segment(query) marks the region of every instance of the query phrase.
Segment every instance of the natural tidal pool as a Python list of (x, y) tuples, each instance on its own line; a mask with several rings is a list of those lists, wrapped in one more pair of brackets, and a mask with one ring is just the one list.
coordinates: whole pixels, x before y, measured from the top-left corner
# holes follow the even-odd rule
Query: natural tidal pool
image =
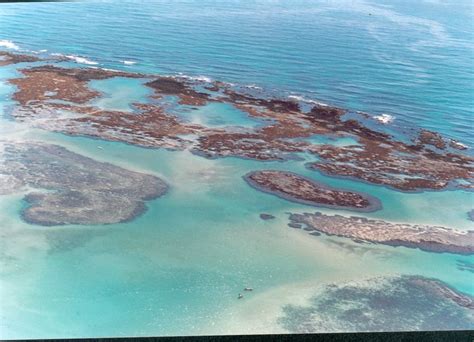
[(247, 128), (255, 127), (262, 123), (257, 120), (252, 118), (246, 113), (229, 104), (219, 103), (213, 103), (199, 108), (192, 108), (181, 114), (183, 118), (195, 124), (200, 124), (209, 127), (218, 127), (233, 126)]
[(151, 91), (143, 85), (143, 80), (131, 79), (129, 78), (117, 77), (112, 79), (91, 81), (88, 86), (92, 89), (104, 93), (99, 99), (91, 102), (91, 105), (107, 110), (118, 110), (129, 111), (133, 110), (132, 104), (141, 101), (151, 94)]
[[(470, 15), (462, 2), (444, 11), (436, 3), (420, 4), (419, 14), (409, 12), (401, 1), (386, 5), (355, 0), (349, 7), (326, 2), (214, 4), (216, 10), (197, 2), (169, 3), (155, 0), (140, 5), (131, 0), (119, 7), (110, 2), (94, 3), (35, 4), (30, 7), (10, 4), (0, 8), (0, 338), (56, 338), (331, 332), (361, 331), (464, 330), (474, 329), (474, 226), (468, 215), (473, 209), (473, 171), (470, 95), (468, 64), (472, 43), (459, 19)], [(86, 12), (102, 24), (84, 26), (69, 20)]]

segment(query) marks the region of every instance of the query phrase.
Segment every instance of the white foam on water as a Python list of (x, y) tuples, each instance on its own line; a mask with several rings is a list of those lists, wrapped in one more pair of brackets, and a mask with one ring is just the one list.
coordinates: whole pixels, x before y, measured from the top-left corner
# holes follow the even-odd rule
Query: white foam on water
[(373, 116), (373, 120), (374, 119), (378, 121), (383, 124), (388, 124), (394, 121), (395, 119), (395, 117), (389, 114), (383, 113), (383, 114), (375, 116)]
[(66, 55), (65, 57), (74, 61), (81, 64), (92, 65), (97, 65), (100, 63), (95, 62), (83, 57), (72, 55)]
[(315, 104), (320, 106), (327, 107), (328, 105), (328, 104), (321, 102), (305, 98), (303, 96), (295, 95), (291, 95), (287, 98), (294, 100), (311, 104)]
[(0, 40), (0, 47), (3, 47), (14, 50), (18, 50), (21, 48), (10, 40)]
[(74, 55), (66, 55), (59, 53), (51, 53), (51, 56), (62, 57), (66, 58), (80, 64), (93, 65), (97, 65), (100, 63), (87, 59), (87, 58)]
[(210, 83), (212, 82), (212, 79), (210, 77), (204, 76), (198, 76), (193, 78), (194, 80), (199, 81)]
[(91, 68), (100, 69), (106, 71), (116, 72), (120, 72), (120, 70), (108, 68), (103, 68), (93, 67), (89, 67)]
[(188, 80), (202, 82), (208, 83), (212, 83), (213, 82), (212, 78), (203, 75), (193, 76), (188, 75), (181, 73), (179, 73), (178, 76), (179, 78), (183, 78)]
[(121, 62), (126, 65), (133, 65), (137, 63), (136, 61), (124, 60)]
[(467, 149), (470, 148), (466, 145), (460, 142), (455, 140), (451, 140), (451, 144), (459, 148), (463, 149)]
[(34, 54), (42, 54), (47, 52), (47, 50), (45, 49), (41, 49), (43, 50), (37, 50), (39, 51), (32, 50), (28, 52), (30, 52)]
[(245, 87), (250, 89), (254, 89), (261, 90), (262, 88), (254, 84), (249, 84), (251, 85), (246, 85)]

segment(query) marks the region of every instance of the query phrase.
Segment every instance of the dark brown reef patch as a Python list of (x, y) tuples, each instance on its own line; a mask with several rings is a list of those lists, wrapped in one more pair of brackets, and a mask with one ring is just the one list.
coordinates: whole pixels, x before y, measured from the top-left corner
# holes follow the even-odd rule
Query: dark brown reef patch
[(261, 170), (248, 173), (244, 178), (246, 182), (256, 189), (282, 198), (291, 201), (308, 205), (356, 211), (368, 212), (377, 210), (381, 208), (381, 204), (379, 200), (371, 196), (353, 191), (333, 188), (327, 185), (291, 172), (272, 170)]
[[(458, 152), (466, 147), (461, 143), (445, 139), (435, 132), (421, 131), (413, 144), (396, 140), (388, 134), (371, 129), (355, 119), (345, 120), (346, 110), (329, 106), (316, 105), (309, 111), (303, 111), (296, 101), (256, 97), (239, 92), (221, 82), (214, 82), (203, 87), (216, 93), (212, 96), (197, 89), (204, 84), (172, 77), (154, 76), (92, 68), (62, 68), (50, 65), (19, 70), (25, 77), (9, 80), (19, 88), (14, 95), (19, 104), (12, 114), (15, 119), (28, 121), (42, 128), (72, 134), (87, 135), (109, 140), (121, 141), (147, 147), (188, 149), (200, 155), (212, 158), (233, 156), (261, 160), (283, 160), (294, 158), (296, 154), (314, 155), (317, 160), (309, 163), (308, 167), (330, 176), (352, 178), (405, 191), (441, 190), (450, 188), (474, 189), (474, 158)], [(154, 89), (155, 104), (133, 104), (142, 112), (132, 114), (119, 111), (109, 111), (87, 105), (88, 101), (101, 95), (88, 87), (88, 81), (108, 78), (117, 76), (153, 79), (145, 85)], [(177, 96), (181, 104), (203, 106), (210, 102), (228, 103), (265, 124), (249, 129), (238, 129), (234, 127), (213, 128), (190, 124), (172, 114), (159, 100), (168, 95)], [(350, 136), (358, 140), (358, 145), (342, 146), (314, 143), (307, 139), (317, 136), (337, 137)]]

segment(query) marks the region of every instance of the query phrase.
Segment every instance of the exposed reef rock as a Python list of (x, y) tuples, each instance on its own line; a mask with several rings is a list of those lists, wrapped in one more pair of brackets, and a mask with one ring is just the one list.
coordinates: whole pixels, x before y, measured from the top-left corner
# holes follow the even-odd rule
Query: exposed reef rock
[(283, 315), (278, 321), (281, 326), (294, 333), (353, 331), (357, 332), (368, 331), (452, 330), (471, 329), (474, 324), (473, 310), (474, 306), (472, 297), (456, 290), (440, 280), (418, 276), (404, 275), (402, 276), (373, 278), (361, 281), (338, 284), (329, 284), (320, 288), (313, 298), (304, 306), (290, 305), (284, 306)]
[(396, 223), (392, 223), (381, 220), (376, 220), (353, 216), (349, 217), (345, 217), (340, 215), (327, 215), (317, 212), (315, 213), (291, 214), (289, 218), (291, 223), (304, 225), (307, 230), (314, 230), (329, 235), (334, 235), (351, 239), (394, 246), (402, 246), (410, 248), (418, 248), (422, 250), (431, 252), (450, 253), (469, 255), (474, 254), (474, 230), (460, 231), (438, 226), (417, 225)]
[(93, 80), (102, 80), (115, 77), (142, 78), (146, 76), (143, 74), (127, 72), (115, 70), (98, 68), (66, 68), (60, 67), (53, 65), (45, 65), (43, 66), (38, 66), (19, 70), (22, 72), (30, 72), (49, 73), (51, 77), (70, 77), (76, 80), (81, 82), (85, 82)]
[(328, 106), (324, 106), (316, 105), (311, 109), (311, 115), (316, 118), (324, 120), (333, 121), (339, 120), (346, 112), (345, 110), (338, 108)]
[(99, 162), (72, 152), (60, 146), (40, 143), (10, 142), (0, 141), (0, 194), (19, 192), (27, 192), (25, 199), (28, 205), (22, 212), (22, 217), (29, 223), (47, 226), (70, 224), (107, 224), (128, 221), (146, 211), (145, 201), (159, 197), (167, 191), (167, 185), (157, 177), (131, 171), (106, 163)]
[(4, 66), (12, 64), (28, 62), (36, 62), (40, 60), (38, 57), (29, 55), (11, 53), (3, 51), (0, 51), (0, 66)]
[[(473, 189), (473, 158), (452, 153), (440, 154), (427, 150), (421, 150), (396, 142), (389, 142), (382, 144), (376, 141), (366, 140), (364, 149), (350, 146), (346, 147), (326, 146), (312, 148), (323, 160), (308, 164), (309, 169), (314, 169), (331, 176), (348, 177), (386, 186), (403, 191), (418, 191), (427, 189), (438, 190), (453, 187), (468, 189)], [(466, 182), (456, 182), (462, 179)]]
[[(265, 161), (293, 159), (298, 153), (313, 154), (318, 161), (307, 164), (309, 168), (336, 177), (349, 177), (405, 191), (441, 190), (451, 188), (474, 189), (474, 158), (451, 151), (468, 148), (460, 143), (447, 140), (437, 133), (424, 130), (414, 140), (413, 144), (397, 141), (389, 134), (366, 127), (361, 121), (345, 118), (347, 110), (329, 106), (315, 105), (308, 111), (303, 110), (297, 101), (272, 98), (260, 98), (237, 90), (222, 82), (206, 82), (188, 79), (139, 74), (93, 68), (65, 68), (47, 65), (20, 70), (24, 77), (10, 80), (18, 88), (13, 97), (20, 104), (13, 110), (12, 117), (41, 128), (71, 134), (85, 135), (148, 147), (179, 149), (187, 149), (202, 156), (213, 158), (233, 156)], [(117, 76), (150, 79), (145, 85), (154, 90), (153, 104), (132, 104), (139, 113), (105, 110), (86, 104), (99, 96), (98, 92), (89, 88), (88, 81), (104, 79)], [(177, 97), (179, 105), (204, 106), (212, 102), (226, 103), (254, 118), (261, 120), (263, 124), (252, 128), (225, 127), (217, 128), (194, 125), (175, 115), (166, 102), (170, 96)], [(306, 138), (317, 137), (352, 137), (358, 141), (358, 145), (346, 146), (313, 143)]]
[(118, 76), (125, 77), (143, 77), (143, 75), (110, 70), (86, 68), (84, 69), (78, 68), (68, 69), (50, 65), (33, 67), (28, 69), (21, 69), (20, 71), (25, 77), (10, 80), (10, 82), (18, 87), (18, 91), (14, 93), (13, 98), (23, 105), (41, 102), (49, 100), (58, 100), (82, 104), (87, 102), (101, 95), (99, 92), (89, 89), (88, 85), (88, 81), (105, 79)]
[(292, 154), (303, 151), (304, 147), (308, 143), (292, 142), (277, 139), (273, 140), (269, 137), (257, 133), (221, 132), (215, 133), (210, 131), (209, 134), (200, 137), (197, 145), (194, 150), (203, 155), (209, 158), (225, 157), (230, 156), (237, 156), (264, 161), (269, 160), (283, 160), (290, 159)]
[(272, 170), (262, 170), (249, 173), (243, 177), (250, 185), (258, 190), (275, 195), (282, 198), (299, 203), (315, 206), (368, 212), (377, 210), (381, 208), (381, 204), (379, 200), (371, 196), (348, 190), (336, 189), (329, 186), (291, 172)]
[(205, 93), (195, 91), (192, 87), (186, 85), (185, 83), (169, 77), (160, 77), (156, 79), (145, 84), (154, 89), (156, 93), (155, 96), (159, 97), (163, 95), (174, 95), (179, 97), (180, 99), (179, 103), (182, 104), (196, 106), (201, 106), (206, 104), (209, 99), (209, 95)]
[(430, 145), (435, 147), (439, 149), (445, 149), (447, 145), (447, 144), (441, 135), (438, 133), (426, 130), (421, 130), (419, 134), (418, 141), (421, 145)]
[(145, 104), (135, 104), (136, 108), (140, 110), (140, 114), (119, 111), (101, 110), (94, 107), (53, 103), (43, 104), (43, 103), (14, 109), (12, 115), (19, 121), (30, 123), (37, 127), (52, 131), (61, 132), (73, 135), (85, 135), (113, 141), (118, 141), (146, 147), (160, 147), (181, 150), (190, 145), (191, 141), (181, 137), (195, 134), (203, 127), (181, 122), (174, 116), (167, 113), (159, 107)]

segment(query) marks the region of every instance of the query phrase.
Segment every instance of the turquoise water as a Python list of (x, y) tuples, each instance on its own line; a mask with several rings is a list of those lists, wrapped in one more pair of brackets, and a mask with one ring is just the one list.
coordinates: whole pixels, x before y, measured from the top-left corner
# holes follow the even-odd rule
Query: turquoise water
[(261, 126), (264, 121), (253, 118), (246, 113), (242, 111), (230, 104), (224, 103), (210, 103), (204, 106), (198, 107), (181, 106), (175, 109), (177, 115), (185, 121), (195, 124), (202, 125), (208, 127), (229, 127), (233, 126), (243, 128), (254, 128), (258, 126)]
[(141, 102), (153, 93), (148, 87), (143, 85), (144, 81), (142, 80), (119, 77), (103, 80), (94, 80), (89, 83), (89, 87), (94, 90), (99, 91), (102, 95), (101, 97), (90, 102), (91, 105), (107, 110), (114, 110), (129, 111), (133, 110), (132, 104)]
[[(248, 325), (245, 303), (237, 302), (236, 295), (245, 286), (254, 286), (255, 292), (248, 296), (250, 305), (269, 306), (265, 300), (259, 304), (259, 297), (283, 287), (275, 296), (285, 303), (287, 293), (300, 286), (306, 289), (328, 281), (337, 281), (384, 274), (411, 273), (439, 278), (468, 293), (474, 293), (469, 273), (458, 270), (455, 263), (459, 260), (473, 261), (472, 257), (427, 253), (416, 250), (378, 246), (357, 252), (333, 244), (330, 238), (314, 238), (304, 233), (286, 228), (286, 211), (306, 211), (315, 209), (289, 203), (275, 197), (256, 192), (245, 184), (240, 176), (248, 170), (268, 167), (303, 171), (302, 166), (273, 163), (267, 164), (233, 158), (217, 161), (204, 159), (187, 153), (143, 149), (124, 144), (50, 134), (39, 135), (35, 138), (65, 146), (75, 152), (133, 169), (158, 175), (170, 183), (172, 191), (164, 198), (149, 203), (149, 212), (130, 223), (101, 227), (73, 226), (48, 229), (33, 227), (17, 221), (22, 196), (1, 196), (0, 201), (4, 234), (3, 249), (12, 259), (4, 260), (2, 288), (2, 331), (5, 336), (89, 336), (218, 333), (245, 331), (254, 327)], [(465, 223), (464, 210), (458, 206), (470, 198), (461, 191), (454, 197), (444, 193), (404, 194), (381, 189), (376, 194), (389, 209), (372, 216), (409, 221)], [(258, 218), (259, 212), (268, 212), (278, 217), (275, 221), (266, 222)], [(433, 199), (446, 206), (442, 213), (432, 206)], [(269, 326), (261, 331), (278, 331), (278, 326)], [(373, 190), (377, 188), (365, 185), (356, 190)], [(349, 182), (337, 182), (337, 186), (350, 186)], [(257, 320), (254, 332), (260, 332)], [(21, 329), (27, 323), (30, 330)], [(233, 327), (227, 325), (231, 320)]]
[(336, 146), (341, 147), (355, 145), (359, 145), (358, 141), (354, 138), (349, 136), (339, 137), (331, 137), (318, 135), (314, 135), (302, 140), (309, 142), (313, 144), (320, 145), (327, 144)]
[[(0, 338), (264, 333), (285, 331), (276, 322), (284, 304), (305, 303), (319, 285), (393, 274), (415, 274), (438, 278), (464, 292), (474, 295), (472, 273), (457, 269), (458, 260), (474, 263), (474, 257), (422, 252), (418, 250), (375, 245), (359, 245), (345, 239), (317, 237), (287, 227), (287, 212), (313, 212), (315, 208), (289, 202), (250, 188), (241, 177), (249, 171), (268, 168), (290, 170), (337, 187), (366, 192), (381, 199), (384, 210), (363, 215), (398, 222), (435, 224), (464, 230), (473, 228), (465, 213), (473, 208), (472, 193), (461, 191), (428, 192), (408, 194), (364, 183), (327, 177), (304, 167), (311, 158), (286, 162), (260, 162), (236, 158), (209, 160), (184, 151), (145, 149), (126, 144), (46, 132), (9, 120), (8, 113), (13, 88), (4, 82), (15, 74), (14, 66), (0, 68), (0, 135), (9, 139), (38, 140), (63, 146), (74, 152), (137, 171), (155, 174), (171, 186), (168, 195), (147, 203), (148, 211), (131, 222), (104, 226), (71, 226), (47, 228), (29, 225), (19, 219), (23, 194), (0, 196)], [(394, 125), (435, 127), (449, 136), (472, 145), (472, 35), (465, 20), (473, 20), (470, 5), (457, 2), (450, 5), (422, 2), (412, 11), (405, 2), (371, 3), (353, 0), (349, 3), (264, 1), (239, 3), (232, 1), (220, 3), (149, 1), (123, 1), (120, 7), (106, 1), (91, 3), (4, 5), (0, 6), (0, 39), (9, 39), (21, 48), (82, 56), (98, 66), (133, 71), (204, 76), (245, 85), (256, 85), (285, 96), (295, 94), (370, 113), (390, 113), (396, 117)], [(93, 104), (111, 110), (133, 110), (132, 103), (151, 101), (140, 80), (116, 79), (93, 82), (91, 86), (105, 94)], [(179, 111), (182, 119), (211, 126), (253, 127), (262, 123), (226, 104), (213, 104), (194, 110)], [(341, 145), (358, 143), (353, 138), (321, 139), (313, 136), (311, 142)], [(255, 289), (242, 300), (236, 300), (245, 285)], [(265, 222), (258, 217), (263, 211), (277, 217)], [(350, 212), (325, 209), (321, 212), (346, 214)]]

